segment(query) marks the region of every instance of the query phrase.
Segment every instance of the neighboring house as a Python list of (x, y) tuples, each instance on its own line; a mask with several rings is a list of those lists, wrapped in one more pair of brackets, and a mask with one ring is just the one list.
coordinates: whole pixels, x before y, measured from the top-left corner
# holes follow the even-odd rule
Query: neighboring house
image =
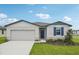
[(7, 32), (6, 36), (8, 40), (32, 40), (30, 41), (40, 39), (40, 40), (43, 39), (51, 39), (49, 38), (56, 39), (61, 39), (59, 38), (63, 39), (67, 32), (70, 28), (72, 25), (70, 25), (66, 23), (60, 21), (49, 24), (50, 23), (45, 23), (39, 22), (33, 23), (23, 20), (19, 20), (21, 21), (17, 21), (13, 23), (6, 25), (5, 24), (6, 30), (6, 34)]
[(0, 35), (5, 35), (6, 29), (4, 27), (0, 26)]
[(79, 35), (79, 30), (73, 30), (73, 35)]

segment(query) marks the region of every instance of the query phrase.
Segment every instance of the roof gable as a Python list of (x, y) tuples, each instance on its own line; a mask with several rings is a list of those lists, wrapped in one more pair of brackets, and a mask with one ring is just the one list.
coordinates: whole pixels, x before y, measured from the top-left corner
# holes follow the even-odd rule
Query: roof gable
[(49, 24), (49, 23), (38, 22), (32, 23), (24, 20), (20, 20), (6, 25), (5, 26), (5, 27), (9, 26), (13, 24), (15, 24), (21, 22), (25, 22), (29, 23), (33, 25), (39, 26), (43, 26), (44, 28), (44, 26), (57, 25), (66, 25), (71, 27), (72, 25), (59, 21)]
[(52, 25), (66, 25), (71, 27), (72, 25), (59, 21), (52, 23), (47, 25), (47, 26)]
[(39, 26), (39, 25), (32, 23), (24, 20), (20, 20), (18, 21), (5, 25), (5, 27), (15, 24), (21, 22), (25, 22), (29, 23), (33, 25)]

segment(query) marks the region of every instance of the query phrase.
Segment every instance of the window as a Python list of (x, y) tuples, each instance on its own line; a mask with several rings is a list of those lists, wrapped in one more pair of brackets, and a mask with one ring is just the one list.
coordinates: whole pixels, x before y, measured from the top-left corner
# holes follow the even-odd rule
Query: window
[(64, 27), (54, 27), (54, 36), (59, 35), (63, 36), (64, 34)]
[(61, 33), (61, 28), (60, 27), (56, 27), (56, 35), (60, 35)]

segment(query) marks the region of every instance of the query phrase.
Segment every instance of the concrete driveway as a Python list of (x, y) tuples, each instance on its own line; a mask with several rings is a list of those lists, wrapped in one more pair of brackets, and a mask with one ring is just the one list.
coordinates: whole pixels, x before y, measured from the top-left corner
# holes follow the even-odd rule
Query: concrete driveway
[(34, 43), (34, 41), (9, 41), (9, 42), (1, 44), (0, 45), (0, 55), (28, 55), (29, 54), (32, 47)]

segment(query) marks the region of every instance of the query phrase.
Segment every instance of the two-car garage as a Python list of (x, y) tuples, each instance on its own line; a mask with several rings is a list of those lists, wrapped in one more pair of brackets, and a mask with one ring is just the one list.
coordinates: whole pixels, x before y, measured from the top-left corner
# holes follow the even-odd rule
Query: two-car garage
[(6, 28), (6, 34), (7, 32), (6, 36), (8, 40), (15, 41), (33, 41), (37, 39), (39, 39), (39, 26), (36, 25), (26, 21), (22, 20), (16, 22), (15, 23), (9, 24), (5, 26)]
[(35, 31), (33, 30), (11, 30), (11, 40), (18, 40), (16, 41), (21, 40), (19, 41), (24, 40), (22, 41), (29, 40), (35, 40)]

